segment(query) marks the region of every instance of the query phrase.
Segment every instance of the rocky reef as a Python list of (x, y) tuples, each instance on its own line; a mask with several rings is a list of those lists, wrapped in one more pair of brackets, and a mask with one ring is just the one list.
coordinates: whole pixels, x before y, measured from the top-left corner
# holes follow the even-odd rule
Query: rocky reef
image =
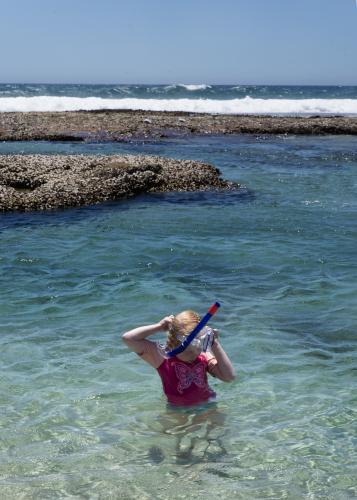
[(0, 211), (21, 211), (46, 210), (94, 204), (110, 200), (117, 200), (145, 192), (186, 191), (199, 191), (237, 189), (239, 185), (223, 180), (218, 169), (208, 164), (189, 160), (177, 160), (158, 157), (124, 155), (120, 156), (53, 155), (0, 155)]
[(101, 110), (99, 111), (52, 112), (34, 112), (0, 113), (0, 141), (9, 141), (40, 140), (61, 141), (124, 141), (148, 139), (156, 140), (175, 135), (189, 136), (193, 134), (236, 134), (245, 133), (261, 135), (268, 134), (304, 134), (309, 135), (344, 134), (357, 135), (357, 118), (342, 116), (295, 116), (222, 115), (176, 112)]

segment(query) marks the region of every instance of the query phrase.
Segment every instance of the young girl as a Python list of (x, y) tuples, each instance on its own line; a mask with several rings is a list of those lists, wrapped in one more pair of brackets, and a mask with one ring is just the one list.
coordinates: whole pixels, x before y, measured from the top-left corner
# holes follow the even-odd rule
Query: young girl
[(155, 324), (139, 327), (124, 333), (123, 340), (129, 348), (156, 369), (162, 381), (163, 389), (169, 403), (176, 405), (190, 405), (204, 402), (215, 396), (214, 391), (208, 386), (207, 373), (226, 382), (234, 380), (235, 376), (233, 367), (227, 355), (218, 340), (217, 332), (214, 332), (214, 337), (211, 352), (202, 352), (202, 343), (198, 335), (184, 351), (173, 357), (166, 357), (162, 347), (157, 343), (146, 338), (160, 331), (168, 331), (166, 349), (171, 350), (179, 346), (187, 335), (191, 332), (200, 321), (199, 315), (193, 311), (184, 311), (174, 316), (169, 316), (164, 318), (159, 322)]

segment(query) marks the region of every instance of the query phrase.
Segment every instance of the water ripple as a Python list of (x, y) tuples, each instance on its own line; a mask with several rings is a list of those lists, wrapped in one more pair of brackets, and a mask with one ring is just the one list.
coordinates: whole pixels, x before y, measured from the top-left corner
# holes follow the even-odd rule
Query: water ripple
[[(173, 493), (192, 498), (233, 498), (352, 498), (357, 495), (355, 480), (356, 449), (356, 401), (357, 317), (355, 305), (357, 274), (356, 257), (356, 192), (355, 145), (352, 138), (232, 138), (228, 137), (145, 145), (105, 145), (106, 152), (141, 152), (194, 158), (218, 164), (224, 176), (247, 185), (246, 193), (148, 195), (128, 201), (47, 214), (13, 214), (1, 216), (0, 285), (1, 307), (0, 441), (1, 487), (3, 498), (54, 498), (94, 496), (120, 498), (169, 498)], [(126, 329), (158, 320), (166, 314), (190, 307), (202, 313), (215, 298), (223, 304), (213, 323), (221, 330), (221, 341), (234, 362), (238, 377), (231, 385), (211, 380), (219, 398), (213, 406), (175, 411), (165, 406), (158, 376), (121, 344), (120, 336)], [(42, 145), (37, 148), (73, 148), (80, 153), (83, 146), (103, 153), (103, 145)]]

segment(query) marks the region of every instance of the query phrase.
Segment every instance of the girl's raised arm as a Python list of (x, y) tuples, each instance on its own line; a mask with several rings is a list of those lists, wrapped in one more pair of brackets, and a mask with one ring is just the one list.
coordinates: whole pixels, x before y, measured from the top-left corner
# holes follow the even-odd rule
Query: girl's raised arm
[(156, 368), (162, 361), (158, 356), (156, 347), (156, 343), (146, 339), (148, 337), (160, 331), (168, 330), (174, 316), (169, 316), (164, 318), (159, 322), (154, 324), (138, 327), (123, 334), (122, 339), (128, 347), (132, 351), (143, 357), (143, 359)]
[(214, 342), (212, 346), (212, 353), (216, 360), (216, 363), (212, 364), (212, 366), (209, 371), (214, 376), (225, 382), (232, 382), (235, 378), (235, 374), (234, 369), (230, 360), (228, 356), (219, 342), (217, 337), (215, 336)]

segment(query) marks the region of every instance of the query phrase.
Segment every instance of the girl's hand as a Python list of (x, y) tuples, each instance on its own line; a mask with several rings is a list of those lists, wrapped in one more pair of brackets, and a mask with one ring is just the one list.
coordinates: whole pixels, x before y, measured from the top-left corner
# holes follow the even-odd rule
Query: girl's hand
[(171, 316), (164, 317), (159, 323), (161, 329), (166, 331), (167, 330), (168, 330), (171, 325), (174, 318), (174, 316), (173, 315), (169, 315)]
[(212, 329), (214, 336), (213, 335), (213, 340), (212, 344), (213, 346), (215, 342), (219, 342), (219, 332), (220, 334), (219, 330), (215, 329)]

